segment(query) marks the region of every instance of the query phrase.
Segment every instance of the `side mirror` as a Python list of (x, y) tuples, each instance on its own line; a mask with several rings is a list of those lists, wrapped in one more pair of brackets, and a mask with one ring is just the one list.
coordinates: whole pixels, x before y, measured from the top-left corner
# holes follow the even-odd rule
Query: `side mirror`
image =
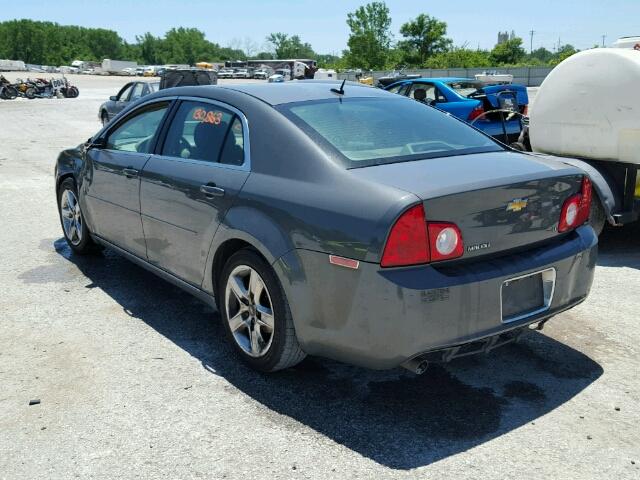
[(109, 97), (109, 100), (113, 101), (117, 101), (118, 100), (117, 96), (113, 95)]
[(85, 144), (85, 150), (94, 149), (101, 149), (106, 147), (106, 139), (100, 137), (92, 141), (91, 137)]
[(436, 107), (437, 103), (436, 100), (430, 99), (432, 100), (428, 100), (427, 102), (429, 106)]

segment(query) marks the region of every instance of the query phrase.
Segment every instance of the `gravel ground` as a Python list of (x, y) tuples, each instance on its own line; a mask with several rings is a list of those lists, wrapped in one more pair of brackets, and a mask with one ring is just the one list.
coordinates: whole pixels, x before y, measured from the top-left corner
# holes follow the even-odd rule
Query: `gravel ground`
[(70, 76), (80, 89), (79, 99), (0, 102), (0, 200), (2, 209), (0, 284), (0, 479), (138, 478), (346, 478), (621, 479), (640, 478), (640, 335), (637, 322), (640, 305), (640, 227), (608, 230), (601, 239), (601, 254), (591, 297), (580, 306), (551, 320), (543, 332), (532, 332), (519, 344), (505, 347), (490, 354), (432, 367), (421, 377), (402, 370), (373, 372), (311, 357), (291, 371), (265, 376), (240, 366), (223, 340), (218, 314), (186, 294), (110, 252), (82, 259), (71, 254), (62, 237), (55, 204), (52, 173), (58, 151), (83, 141), (98, 129), (97, 107), (109, 94), (114, 94), (127, 79)]

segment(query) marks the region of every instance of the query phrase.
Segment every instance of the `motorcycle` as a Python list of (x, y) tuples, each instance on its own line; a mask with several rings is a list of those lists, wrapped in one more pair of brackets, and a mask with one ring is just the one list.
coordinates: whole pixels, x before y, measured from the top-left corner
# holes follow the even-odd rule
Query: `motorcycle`
[(11, 100), (18, 96), (18, 90), (2, 75), (0, 75), (0, 99)]
[(19, 96), (26, 98), (31, 99), (35, 98), (36, 92), (37, 92), (35, 86), (32, 81), (28, 79), (25, 81), (21, 79), (16, 79), (16, 83), (12, 86), (17, 90)]

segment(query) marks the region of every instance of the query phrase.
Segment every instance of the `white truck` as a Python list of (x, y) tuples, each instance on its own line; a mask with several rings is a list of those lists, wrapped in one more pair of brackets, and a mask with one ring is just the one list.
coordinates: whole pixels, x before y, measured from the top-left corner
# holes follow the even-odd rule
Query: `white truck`
[(563, 161), (580, 167), (591, 177), (594, 189), (591, 221), (596, 231), (600, 232), (606, 221), (613, 225), (621, 225), (640, 220), (640, 88), (640, 37), (628, 37), (617, 41), (613, 48), (599, 48), (581, 52), (570, 57), (557, 66), (543, 82), (530, 109), (529, 127), (528, 132), (531, 150), (537, 153), (563, 157)]
[(0, 71), (26, 71), (27, 69), (25, 63), (22, 61), (10, 60), (0, 59)]
[(104, 59), (101, 65), (101, 69), (103, 74), (117, 75), (127, 75), (131, 70), (135, 71), (137, 67), (137, 62), (106, 59)]

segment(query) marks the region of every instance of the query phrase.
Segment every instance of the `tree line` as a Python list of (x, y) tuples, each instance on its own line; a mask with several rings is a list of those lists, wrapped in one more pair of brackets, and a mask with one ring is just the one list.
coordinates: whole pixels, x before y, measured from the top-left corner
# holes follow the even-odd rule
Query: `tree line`
[(316, 58), (319, 66), (342, 69), (355, 68), (378, 70), (401, 68), (471, 68), (521, 66), (553, 66), (577, 51), (572, 45), (560, 46), (554, 53), (542, 47), (527, 54), (521, 38), (514, 37), (498, 44), (492, 50), (472, 49), (464, 46), (455, 46), (447, 34), (447, 23), (424, 13), (400, 26), (400, 38), (396, 41), (391, 30), (392, 21), (389, 8), (383, 1), (373, 1), (348, 14), (346, 22), (350, 31), (347, 47), (340, 56), (316, 53), (309, 43), (303, 41), (300, 36), (279, 32), (269, 34), (261, 51), (252, 40), (246, 38), (244, 45), (222, 46), (207, 39), (204, 32), (194, 28), (173, 28), (160, 37), (147, 32), (135, 38), (135, 42), (128, 43), (113, 30), (60, 25), (56, 23), (23, 19), (0, 22), (0, 58), (22, 60), (28, 63), (48, 65), (65, 65), (76, 59), (98, 61), (106, 58), (136, 61), (141, 64), (194, 64), (200, 61), (212, 62), (230, 60), (289, 58)]

